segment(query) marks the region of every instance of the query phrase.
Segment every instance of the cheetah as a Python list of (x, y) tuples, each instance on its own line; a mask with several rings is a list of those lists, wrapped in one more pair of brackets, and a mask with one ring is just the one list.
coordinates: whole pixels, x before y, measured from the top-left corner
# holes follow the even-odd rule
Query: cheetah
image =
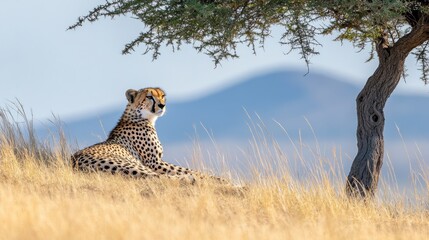
[[(88, 147), (74, 153), (72, 157), (72, 164), (75, 169), (83, 171), (99, 171), (125, 175), (138, 178), (144, 178), (164, 176), (171, 178), (187, 179), (194, 183), (196, 179), (202, 179), (207, 177), (201, 173), (187, 168), (174, 165), (163, 161), (163, 148), (158, 138), (155, 127), (155, 123), (158, 118), (164, 115), (166, 108), (166, 94), (161, 88), (145, 88), (138, 90), (128, 89), (125, 94), (128, 102), (124, 111), (120, 119), (105, 141)], [(221, 182), (227, 182), (226, 180), (213, 176), (209, 176)]]

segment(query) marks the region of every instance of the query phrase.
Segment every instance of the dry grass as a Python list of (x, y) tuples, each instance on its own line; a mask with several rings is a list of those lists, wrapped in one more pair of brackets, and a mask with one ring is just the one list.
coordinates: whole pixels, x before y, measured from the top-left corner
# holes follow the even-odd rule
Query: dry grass
[[(32, 129), (24, 135), (22, 128), (15, 125), (16, 120), (12, 118), (10, 112), (1, 110), (0, 118), (0, 239), (429, 239), (429, 216), (427, 192), (419, 192), (412, 196), (402, 197), (399, 192), (392, 192), (389, 199), (380, 198), (372, 202), (353, 201), (344, 196), (341, 190), (343, 183), (342, 177), (332, 177), (321, 167), (317, 167), (309, 172), (315, 176), (306, 180), (296, 180), (287, 173), (288, 166), (284, 166), (280, 175), (257, 177), (249, 181), (247, 191), (237, 191), (209, 183), (191, 186), (165, 180), (136, 180), (103, 174), (85, 174), (72, 171), (67, 163), (68, 146), (63, 142), (56, 147), (41, 143), (32, 138)], [(254, 149), (257, 156), (266, 154), (263, 149)], [(407, 203), (412, 198), (412, 204)]]

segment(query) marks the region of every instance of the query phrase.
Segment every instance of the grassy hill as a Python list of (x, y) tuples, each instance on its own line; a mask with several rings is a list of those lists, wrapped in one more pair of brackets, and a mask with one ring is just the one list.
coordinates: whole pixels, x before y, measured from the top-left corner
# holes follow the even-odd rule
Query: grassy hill
[[(423, 166), (415, 174), (415, 189), (424, 188), (404, 195), (393, 182), (387, 182), (383, 180), (376, 198), (368, 201), (359, 201), (347, 198), (343, 191), (345, 176), (341, 169), (341, 159), (335, 158), (326, 159), (319, 157), (315, 164), (308, 165), (307, 159), (302, 158), (300, 163), (305, 167), (300, 177), (295, 177), (290, 171), (295, 167), (287, 160), (291, 158), (278, 149), (273, 152), (267, 145), (275, 145), (275, 142), (254, 145), (253, 153), (261, 165), (254, 167), (251, 179), (246, 180), (246, 190), (221, 186), (208, 182), (189, 185), (165, 179), (153, 180), (139, 180), (105, 174), (76, 172), (71, 169), (68, 160), (71, 148), (60, 134), (51, 144), (38, 141), (29, 119), (20, 124), (12, 117), (16, 115), (2, 109), (0, 118), (0, 239), (352, 239), (427, 239), (429, 232), (428, 196), (429, 192), (429, 170)], [(201, 159), (196, 159), (196, 163), (202, 163)], [(228, 176), (228, 170), (222, 174)]]

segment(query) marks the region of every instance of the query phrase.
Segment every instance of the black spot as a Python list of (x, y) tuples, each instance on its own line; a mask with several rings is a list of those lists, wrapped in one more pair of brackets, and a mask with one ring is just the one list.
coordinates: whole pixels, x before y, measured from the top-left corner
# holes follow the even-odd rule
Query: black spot
[(107, 164), (105, 167), (104, 165), (104, 169), (108, 170), (110, 168)]
[(378, 122), (379, 117), (375, 114), (372, 116), (372, 120), (375, 122)]
[(127, 170), (124, 171), (125, 174), (129, 174), (129, 171)]
[(115, 167), (112, 168), (112, 171), (116, 171), (117, 169), (116, 165)]
[(133, 171), (132, 174), (135, 175), (137, 174), (137, 171)]

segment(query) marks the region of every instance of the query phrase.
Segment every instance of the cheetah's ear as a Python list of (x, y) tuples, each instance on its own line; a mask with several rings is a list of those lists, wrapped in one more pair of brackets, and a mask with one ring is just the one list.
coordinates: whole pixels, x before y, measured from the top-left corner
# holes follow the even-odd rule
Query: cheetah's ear
[(138, 91), (137, 91), (133, 89), (129, 89), (128, 91), (127, 89), (125, 96), (126, 94), (127, 99), (131, 104), (135, 102), (134, 101), (137, 95)]

